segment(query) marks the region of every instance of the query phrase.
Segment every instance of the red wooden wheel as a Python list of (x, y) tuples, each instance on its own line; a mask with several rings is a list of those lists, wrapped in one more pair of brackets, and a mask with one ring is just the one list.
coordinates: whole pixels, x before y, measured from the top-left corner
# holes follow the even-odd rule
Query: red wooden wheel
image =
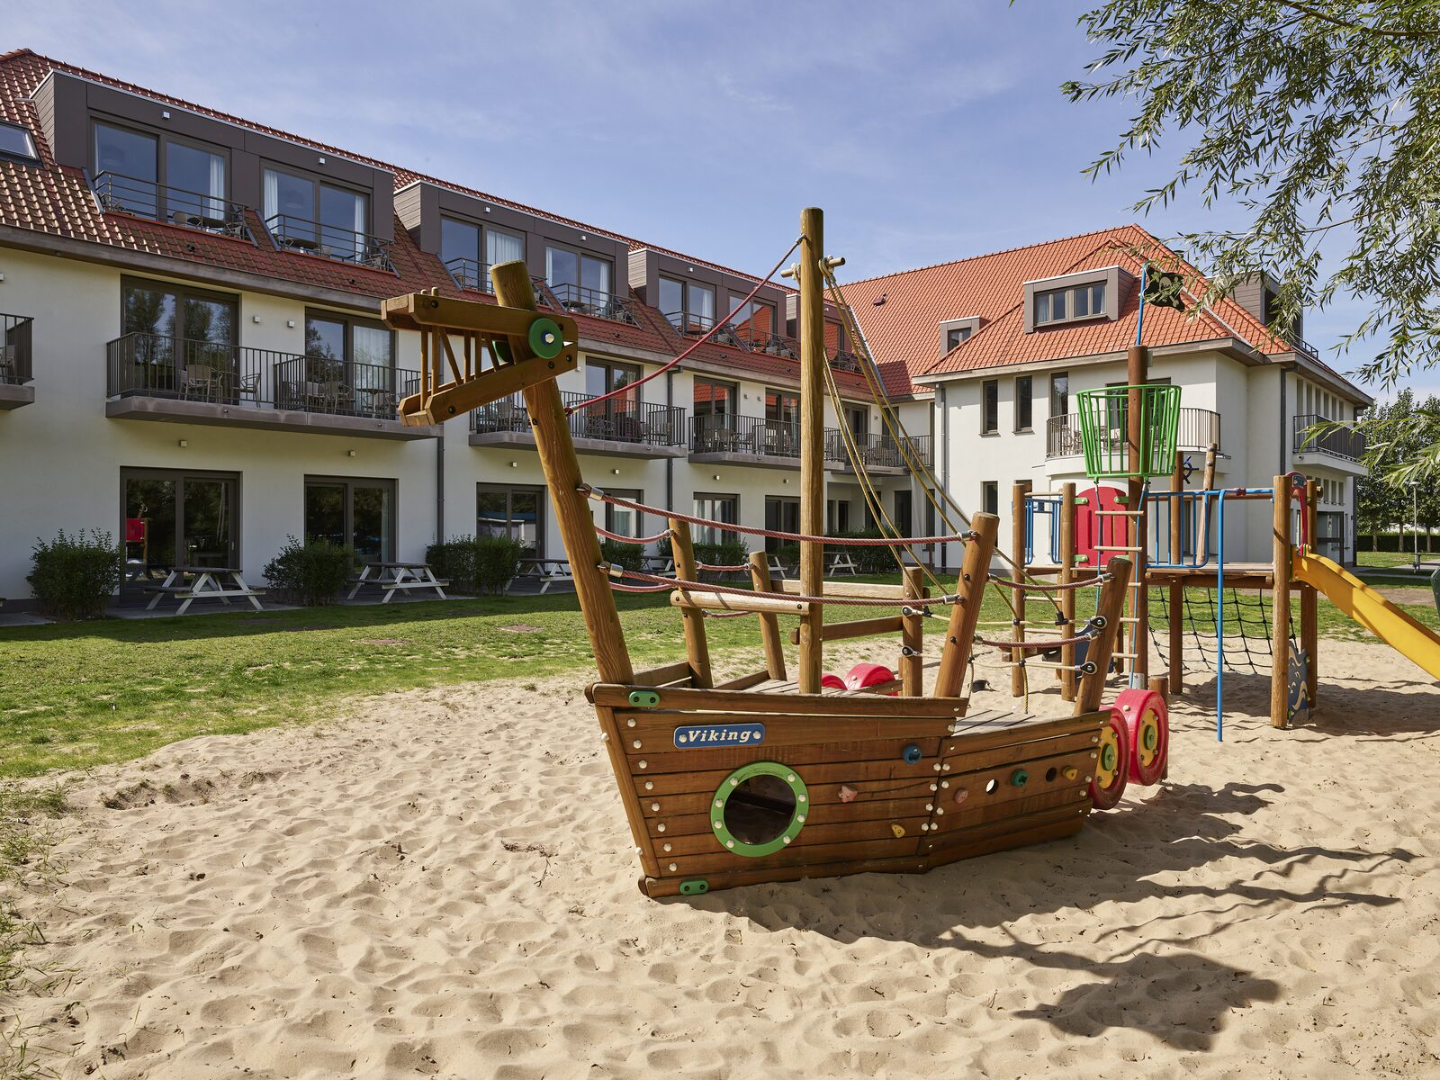
[(1130, 778), (1138, 784), (1150, 786), (1159, 783), (1168, 762), (1168, 712), (1163, 696), (1153, 691), (1142, 688), (1131, 688), (1123, 691), (1117, 696), (1116, 705), (1125, 717), (1130, 743)]
[(844, 682), (849, 689), (861, 689), (891, 681), (896, 677), (891, 669), (883, 665), (867, 662), (863, 662), (855, 665), (846, 676)]
[(1094, 809), (1107, 810), (1118, 804), (1127, 784), (1130, 765), (1129, 729), (1124, 716), (1118, 707), (1112, 706), (1110, 718), (1100, 729), (1100, 740), (1090, 785), (1090, 795)]
[(832, 673), (826, 673), (822, 675), (821, 684), (822, 688), (840, 689), (841, 690), (847, 689), (846, 682), (839, 676)]

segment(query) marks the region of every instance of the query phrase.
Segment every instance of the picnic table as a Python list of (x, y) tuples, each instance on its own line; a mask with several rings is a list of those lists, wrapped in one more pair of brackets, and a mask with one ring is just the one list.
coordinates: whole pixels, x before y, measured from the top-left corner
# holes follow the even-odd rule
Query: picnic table
[(532, 558), (521, 560), (519, 569), (515, 577), (506, 586), (507, 593), (515, 583), (523, 579), (537, 579), (541, 582), (540, 593), (544, 594), (553, 583), (574, 582), (568, 560), (562, 559), (552, 559)]
[(827, 571), (832, 574), (844, 571), (852, 576), (857, 575), (858, 569), (851, 555), (847, 552), (839, 552), (828, 557)]
[(246, 598), (256, 611), (264, 610), (258, 599), (266, 590), (249, 587), (243, 577), (240, 568), (217, 566), (172, 566), (168, 571), (162, 583), (158, 585), (144, 585), (144, 591), (155, 594), (145, 610), (154, 610), (162, 599), (169, 597), (182, 601), (175, 614), (182, 616), (196, 599), (219, 599), (228, 606), (232, 597)]
[(354, 599), (357, 593), (366, 586), (373, 586), (385, 592), (381, 603), (388, 603), (397, 591), (407, 595), (412, 590), (434, 590), (441, 599), (448, 599), (444, 590), (450, 581), (437, 578), (429, 564), (421, 562), (387, 561), (372, 561), (366, 563), (357, 577), (350, 579), (353, 587), (346, 599)]

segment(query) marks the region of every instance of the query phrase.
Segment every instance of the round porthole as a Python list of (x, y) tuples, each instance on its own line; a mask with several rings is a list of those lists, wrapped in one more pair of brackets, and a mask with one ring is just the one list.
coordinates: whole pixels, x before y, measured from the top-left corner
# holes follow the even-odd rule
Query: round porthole
[(775, 762), (755, 762), (737, 769), (717, 787), (710, 809), (712, 831), (723, 847), (737, 855), (758, 857), (771, 854), (790, 844), (801, 831), (809, 814), (808, 790), (795, 769)]

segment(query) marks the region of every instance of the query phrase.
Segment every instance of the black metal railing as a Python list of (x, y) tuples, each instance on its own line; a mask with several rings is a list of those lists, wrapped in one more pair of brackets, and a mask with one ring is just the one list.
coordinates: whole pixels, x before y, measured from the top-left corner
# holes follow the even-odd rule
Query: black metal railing
[(663, 313), (664, 316), (679, 333), (690, 335), (703, 335), (716, 326), (716, 319), (712, 316), (708, 316), (676, 311)]
[(347, 228), (280, 213), (266, 218), (264, 223), (272, 239), (278, 248), (315, 254), (371, 268), (395, 272), (389, 256), (391, 244), (374, 236)]
[[(1180, 408), (1179, 413), (1176, 444), (1179, 449), (1202, 451), (1213, 444), (1219, 446), (1221, 442), (1221, 415), (1213, 411), (1199, 408)], [(1046, 459), (1082, 455), (1083, 445), (1079, 413), (1050, 417), (1046, 425)], [(1107, 445), (1106, 452), (1120, 452), (1126, 436), (1123, 406), (1116, 411), (1114, 422), (1103, 436), (1106, 440), (1113, 440), (1113, 445)]]
[(692, 453), (737, 453), (798, 459), (801, 454), (799, 422), (735, 415), (700, 415), (691, 417), (689, 447)]
[[(851, 439), (859, 453), (862, 463), (868, 467), (907, 468), (910, 460), (917, 458), (927, 466), (933, 465), (931, 441), (930, 436), (908, 436), (910, 451), (908, 456), (888, 434), (867, 434), (854, 434)], [(838, 429), (826, 429), (826, 459), (842, 462), (848, 468), (852, 467), (847, 441)]]
[(826, 355), (833, 370), (858, 372), (862, 370), (859, 357), (845, 349), (837, 347), (826, 347)]
[(1349, 426), (1352, 422), (1336, 422), (1321, 414), (1300, 414), (1293, 418), (1293, 452), (1317, 452), (1356, 462), (1363, 457), (1366, 451), (1366, 440), (1364, 434)]
[(739, 326), (731, 329), (741, 346), (751, 351), (798, 360), (799, 356), (799, 345), (794, 340), (765, 331), (746, 326)]
[(419, 372), (390, 366), (140, 333), (131, 333), (107, 343), (107, 390), (109, 397), (157, 397), (259, 409), (277, 409), (396, 420), (397, 401), (418, 386)]
[(32, 355), (32, 336), (33, 318), (0, 314), (0, 384), (24, 384), (30, 382), (33, 376)]
[[(596, 401), (598, 396), (574, 392), (561, 392), (562, 403), (574, 412), (569, 413), (569, 425), (572, 437), (651, 446), (683, 446), (685, 437), (685, 409), (646, 402), (623, 396)], [(511, 432), (528, 434), (532, 430), (527, 410), (521, 394), (513, 394), (474, 410), (471, 415), (471, 431), (478, 434)]]
[(560, 283), (547, 286), (563, 312), (587, 315), (617, 321), (637, 324), (635, 313), (628, 301), (610, 292), (586, 287), (570, 283)]
[(121, 213), (254, 242), (254, 238), (246, 219), (244, 206), (219, 196), (190, 191), (109, 171), (103, 171), (94, 178), (94, 191), (102, 210), (108, 213)]
[(490, 276), (490, 264), (463, 257), (456, 257), (444, 262), (444, 266), (458, 287), (492, 294), (492, 284)]

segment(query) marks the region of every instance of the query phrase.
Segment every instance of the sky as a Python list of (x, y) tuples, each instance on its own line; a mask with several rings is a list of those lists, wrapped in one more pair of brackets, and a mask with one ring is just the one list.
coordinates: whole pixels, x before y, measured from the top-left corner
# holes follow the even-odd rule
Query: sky
[[(1161, 238), (1240, 223), (1236, 210), (1204, 210), (1193, 197), (1144, 217), (1131, 208), (1142, 193), (1169, 178), (1173, 157), (1132, 157), (1121, 171), (1092, 183), (1082, 168), (1115, 142), (1130, 113), (1124, 102), (1071, 104), (1058, 89), (1100, 51), (1075, 23), (1084, 6), (1056, 0), (908, 0), (887, 4), (849, 0), (723, 0), (527, 0), (523, 3), (412, 3), (159, 0), (142, 5), (52, 0), (9, 7), (0, 34), (0, 51), (20, 46), (246, 118), (752, 273), (765, 273), (796, 237), (800, 208), (816, 204), (826, 211), (826, 247), (846, 257), (845, 281), (1138, 221)], [(1364, 312), (1349, 302), (1306, 317), (1305, 335), (1334, 366), (1349, 371), (1366, 357), (1328, 351)]]

